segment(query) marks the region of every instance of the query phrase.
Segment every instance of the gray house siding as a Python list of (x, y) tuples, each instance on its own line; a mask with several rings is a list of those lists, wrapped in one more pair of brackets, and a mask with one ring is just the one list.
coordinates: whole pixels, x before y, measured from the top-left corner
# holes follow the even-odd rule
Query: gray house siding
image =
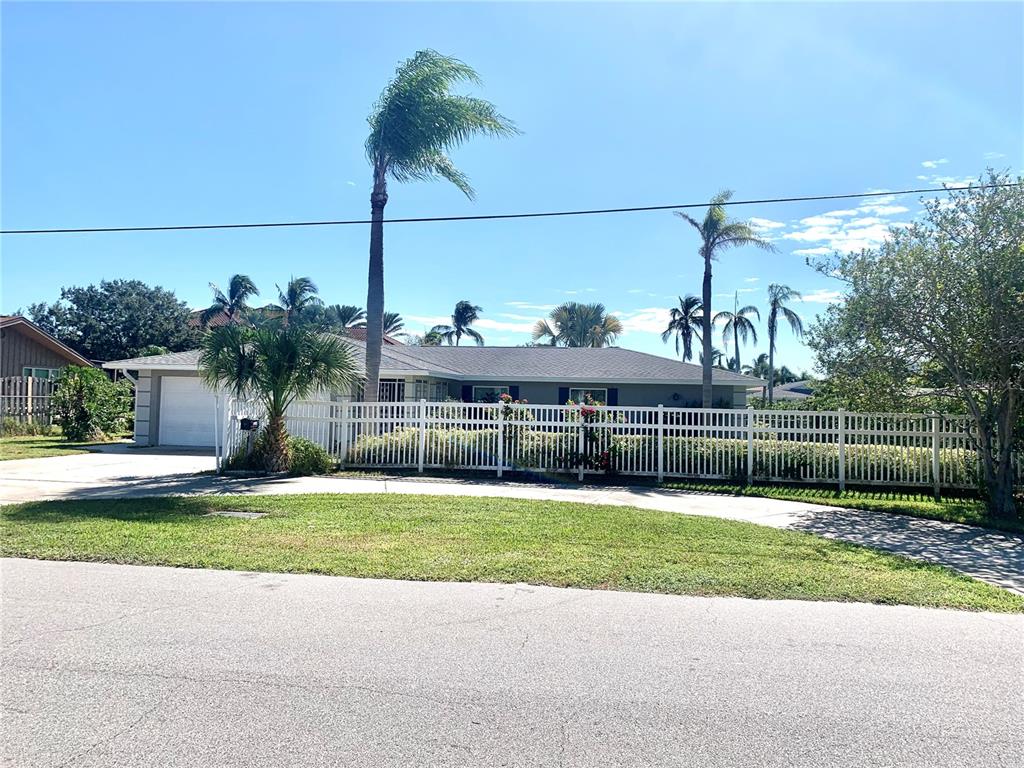
[[(617, 405), (626, 406), (654, 407), (661, 404), (667, 407), (701, 407), (701, 389), (700, 385), (622, 384), (591, 382), (583, 384), (573, 383), (466, 381), (450, 381), (449, 386), (449, 397), (462, 400), (463, 386), (518, 386), (518, 397), (534, 404), (565, 404), (560, 398), (560, 389), (593, 388), (609, 389), (615, 387), (618, 391)], [(715, 407), (743, 407), (746, 403), (746, 387), (716, 385), (713, 390)]]

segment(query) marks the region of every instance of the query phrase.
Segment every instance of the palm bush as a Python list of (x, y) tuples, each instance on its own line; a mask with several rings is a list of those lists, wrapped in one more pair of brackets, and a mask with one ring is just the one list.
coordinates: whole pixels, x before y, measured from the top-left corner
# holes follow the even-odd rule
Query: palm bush
[(347, 345), (337, 337), (300, 325), (265, 324), (258, 327), (228, 325), (213, 329), (205, 340), (199, 363), (201, 376), (209, 386), (226, 390), (236, 397), (255, 400), (264, 408), (268, 419), (264, 433), (266, 444), (264, 460), (266, 470), (277, 472), (290, 469), (290, 453), (285, 417), (286, 410), (296, 399), (305, 399), (317, 393), (338, 391), (348, 388), (357, 380), (358, 372)]

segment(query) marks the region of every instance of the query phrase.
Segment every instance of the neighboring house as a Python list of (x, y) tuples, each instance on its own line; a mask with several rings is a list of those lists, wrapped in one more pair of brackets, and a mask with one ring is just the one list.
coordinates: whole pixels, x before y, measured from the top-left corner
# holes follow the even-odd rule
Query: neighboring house
[(68, 365), (91, 366), (91, 362), (22, 316), (0, 316), (0, 377), (29, 376), (38, 379), (54, 379), (61, 369)]
[[(587, 395), (608, 405), (639, 406), (699, 407), (701, 400), (701, 366), (622, 348), (510, 347), (422, 347), (387, 344), (382, 351), (380, 400), (392, 401), (433, 401), (494, 402), (502, 393), (537, 404), (564, 404), (567, 400), (580, 401)], [(199, 350), (109, 362), (104, 368), (138, 372), (136, 404), (136, 442), (142, 445), (214, 445), (214, 393), (204, 387), (198, 376)], [(715, 407), (745, 407), (747, 387), (760, 380), (716, 368), (713, 373)], [(365, 343), (349, 336), (349, 344), (360, 368), (365, 365)], [(359, 392), (334, 393), (333, 400), (360, 400)]]
[(787, 400), (794, 401), (808, 399), (813, 393), (813, 384), (808, 380), (803, 380), (780, 385), (774, 388), (774, 398), (777, 400)]

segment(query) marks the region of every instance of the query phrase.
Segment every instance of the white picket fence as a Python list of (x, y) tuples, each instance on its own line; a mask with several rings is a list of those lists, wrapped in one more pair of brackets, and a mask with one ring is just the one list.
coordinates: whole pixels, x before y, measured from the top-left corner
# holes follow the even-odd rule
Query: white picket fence
[(50, 424), (52, 420), (51, 411), (51, 400), (57, 380), (32, 377), (12, 376), (0, 378), (0, 416), (26, 423)]
[[(936, 490), (975, 488), (978, 483), (978, 458), (971, 441), (971, 421), (965, 416), (739, 409), (710, 409), (479, 404), (432, 402), (349, 403), (317, 401), (295, 403), (286, 414), (289, 433), (321, 445), (343, 466), (364, 468), (485, 470), (501, 475), (508, 471), (575, 474), (581, 481), (588, 474), (616, 474), (657, 478), (723, 479), (750, 482), (777, 481), (835, 485), (924, 487)], [(238, 428), (241, 417), (264, 418), (254, 405), (228, 399), (223, 406), (217, 456), (224, 462), (244, 447), (246, 435)], [(1014, 456), (1018, 480), (1024, 486), (1024, 461), (1020, 455)]]

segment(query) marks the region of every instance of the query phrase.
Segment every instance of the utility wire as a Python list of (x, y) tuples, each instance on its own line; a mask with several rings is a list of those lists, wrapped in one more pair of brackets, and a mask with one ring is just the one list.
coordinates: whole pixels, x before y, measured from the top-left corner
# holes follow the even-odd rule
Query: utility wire
[[(365, 225), (373, 223), (368, 219), (352, 220), (333, 220), (191, 225), (142, 226), (0, 230), (0, 234), (9, 235), (170, 231), (248, 229), (269, 228)], [(701, 208), (709, 205), (709, 202), (597, 209), (456, 216), (418, 217), (385, 219), (383, 223), (419, 223), (560, 217)], [(992, 189), (1024, 186), (1022, 182), (976, 185), (972, 187), (949, 187), (910, 189), (906, 190), (741, 200), (732, 200), (721, 204), (725, 206), (802, 202), (890, 196), (925, 193), (945, 193), (973, 189)]]

